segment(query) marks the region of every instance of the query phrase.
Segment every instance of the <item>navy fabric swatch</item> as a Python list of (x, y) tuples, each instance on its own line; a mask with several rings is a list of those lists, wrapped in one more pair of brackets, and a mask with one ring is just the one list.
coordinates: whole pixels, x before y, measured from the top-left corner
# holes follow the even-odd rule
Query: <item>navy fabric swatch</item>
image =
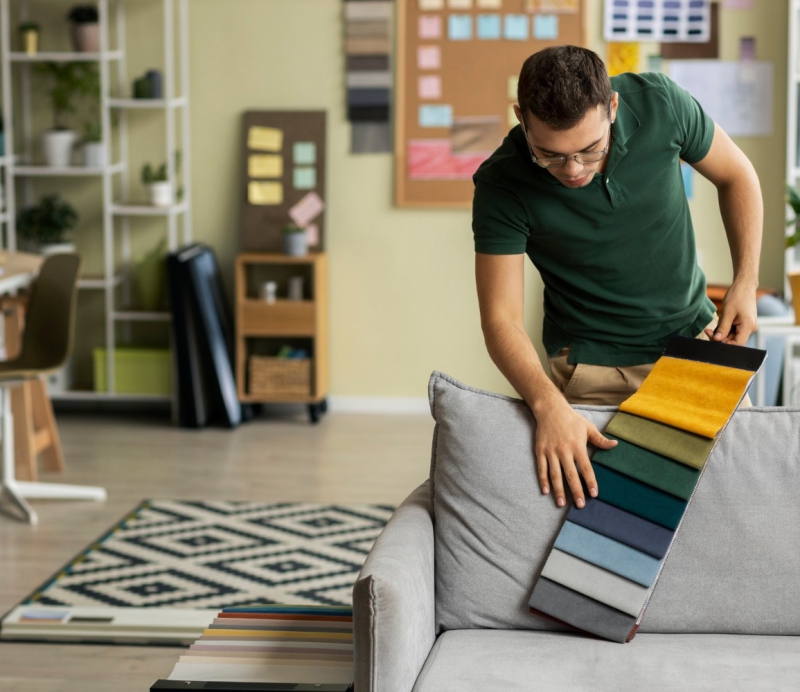
[(708, 363), (756, 372), (762, 365), (766, 356), (766, 351), (752, 348), (727, 344), (688, 337), (672, 336), (668, 342), (664, 354), (671, 357)]
[(571, 508), (567, 516), (567, 520), (632, 547), (659, 559), (666, 555), (675, 532), (595, 498), (587, 497), (584, 509)]

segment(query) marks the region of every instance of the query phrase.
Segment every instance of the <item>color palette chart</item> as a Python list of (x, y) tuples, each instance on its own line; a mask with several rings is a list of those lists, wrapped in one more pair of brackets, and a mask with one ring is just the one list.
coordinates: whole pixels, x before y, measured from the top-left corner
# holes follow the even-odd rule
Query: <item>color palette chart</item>
[(440, 206), (469, 206), (473, 193), (472, 176), (480, 165), (499, 147), (509, 130), (518, 124), (513, 108), (517, 98), (516, 81), (523, 63), (532, 54), (545, 47), (567, 43), (580, 44), (582, 39), (582, 3), (578, 0), (398, 0), (398, 45), (395, 140), (397, 201), (401, 205)]
[(571, 508), (536, 584), (529, 603), (531, 612), (615, 642), (629, 642), (637, 631), (651, 595), (709, 457), (766, 356), (765, 351), (690, 338), (672, 336), (665, 351), (638, 391), (624, 402), (606, 428), (605, 436), (619, 441), (614, 448), (596, 451), (591, 461), (599, 488), (598, 498), (588, 497), (584, 509)]
[(168, 679), (174, 681), (207, 681), (235, 683), (305, 683), (314, 684), (353, 682), (353, 650), (352, 607), (335, 606), (254, 605), (228, 608), (220, 612), (198, 640), (180, 658)]
[(605, 0), (604, 23), (604, 36), (607, 41), (648, 41), (671, 42), (708, 42), (710, 38), (710, 11), (709, 0)]

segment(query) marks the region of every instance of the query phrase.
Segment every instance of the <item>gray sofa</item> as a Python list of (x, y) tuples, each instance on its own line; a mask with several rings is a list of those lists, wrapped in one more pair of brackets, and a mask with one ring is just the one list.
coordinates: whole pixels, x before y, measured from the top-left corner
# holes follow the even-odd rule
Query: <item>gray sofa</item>
[[(428, 692), (504, 690), (622, 692), (800, 690), (800, 409), (745, 408), (736, 413), (709, 461), (635, 639), (627, 645), (611, 643), (569, 631), (529, 613), (527, 601), (566, 514), (538, 490), (532, 450), (536, 425), (525, 402), (468, 387), (441, 373), (434, 373), (430, 382), (430, 405), (436, 423), (430, 477), (402, 503), (372, 548), (353, 590), (354, 605), (356, 692)], [(602, 430), (616, 410), (609, 407), (575, 407)]]

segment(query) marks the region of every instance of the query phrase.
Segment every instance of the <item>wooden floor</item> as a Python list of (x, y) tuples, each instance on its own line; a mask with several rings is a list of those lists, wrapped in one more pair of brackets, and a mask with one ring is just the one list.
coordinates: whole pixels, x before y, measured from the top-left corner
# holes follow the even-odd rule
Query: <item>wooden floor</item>
[[(34, 528), (0, 514), (0, 611), (6, 612), (143, 498), (380, 503), (399, 504), (428, 474), (433, 421), (428, 416), (328, 414), (318, 426), (310, 426), (303, 417), (290, 415), (259, 418), (234, 431), (215, 429), (188, 431), (172, 427), (166, 419), (156, 418), (62, 414), (58, 419), (68, 469), (64, 475), (42, 479), (105, 486), (110, 496), (106, 503), (36, 501), (41, 523)], [(7, 692), (145, 692), (157, 678), (168, 676), (181, 648), (4, 643), (0, 643), (0, 691)]]

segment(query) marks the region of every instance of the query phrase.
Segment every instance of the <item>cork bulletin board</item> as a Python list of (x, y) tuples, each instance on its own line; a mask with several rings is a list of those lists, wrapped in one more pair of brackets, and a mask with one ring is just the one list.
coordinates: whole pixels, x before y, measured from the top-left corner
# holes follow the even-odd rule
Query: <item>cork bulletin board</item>
[(283, 252), (282, 228), (289, 223), (305, 228), (309, 248), (314, 251), (324, 251), (325, 225), (325, 169), (326, 111), (250, 111), (243, 114), (242, 152), (243, 180), (242, 187), (241, 244), (244, 251)]
[(471, 207), (473, 190), (472, 175), (479, 165), (499, 146), (509, 129), (518, 123), (511, 108), (516, 101), (516, 81), (522, 64), (527, 57), (545, 47), (566, 44), (583, 45), (582, 0), (397, 0), (397, 73), (395, 131), (395, 199), (398, 206), (431, 207)]

